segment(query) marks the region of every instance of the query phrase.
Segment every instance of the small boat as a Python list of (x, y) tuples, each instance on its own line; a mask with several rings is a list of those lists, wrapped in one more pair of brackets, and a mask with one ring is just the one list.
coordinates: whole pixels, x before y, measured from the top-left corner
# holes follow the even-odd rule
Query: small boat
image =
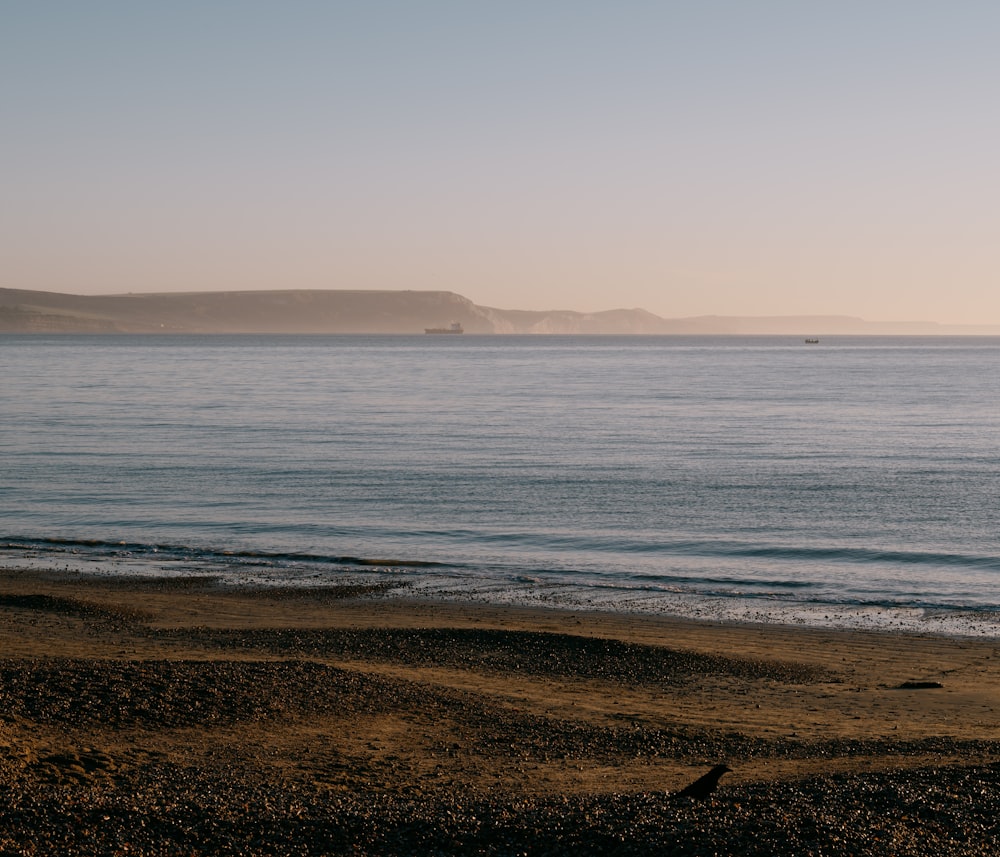
[(451, 324), (448, 328), (425, 328), (425, 334), (461, 334), (465, 332), (460, 323), (456, 322)]
[(819, 339), (817, 338), (807, 338), (804, 340), (806, 344), (817, 344), (819, 343)]

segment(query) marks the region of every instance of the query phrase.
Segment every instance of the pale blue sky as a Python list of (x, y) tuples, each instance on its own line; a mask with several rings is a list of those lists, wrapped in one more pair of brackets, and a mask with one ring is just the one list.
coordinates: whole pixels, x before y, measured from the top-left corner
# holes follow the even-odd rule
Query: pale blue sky
[(662, 315), (844, 313), (870, 318), (1000, 323), (1000, 110), (1000, 3), (909, 0), (762, 2), (306, 2), (61, 2), (0, 0), (0, 113), (3, 131), (0, 212), (0, 286), (85, 293), (260, 288), (442, 288), (499, 307), (598, 309), (638, 305)]

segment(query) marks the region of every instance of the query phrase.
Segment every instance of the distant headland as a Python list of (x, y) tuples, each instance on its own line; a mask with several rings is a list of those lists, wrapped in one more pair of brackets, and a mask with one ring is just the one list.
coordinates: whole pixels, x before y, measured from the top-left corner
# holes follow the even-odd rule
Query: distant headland
[(617, 309), (601, 312), (507, 310), (481, 306), (460, 295), (446, 291), (376, 290), (288, 290), (164, 293), (85, 296), (60, 293), (0, 288), (0, 333), (152, 333), (397, 334), (416, 334), (457, 323), (468, 334), (792, 335), (797, 336), (844, 335), (999, 335), (1000, 325), (946, 325), (929, 322), (872, 322), (849, 316), (793, 316), (741, 317), (717, 315), (666, 319), (641, 309)]

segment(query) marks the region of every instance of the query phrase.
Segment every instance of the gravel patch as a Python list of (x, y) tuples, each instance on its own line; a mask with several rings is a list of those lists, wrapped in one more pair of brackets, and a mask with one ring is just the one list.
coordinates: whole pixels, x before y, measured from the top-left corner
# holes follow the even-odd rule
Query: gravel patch
[(232, 651), (253, 650), (299, 657), (334, 657), (551, 677), (584, 679), (635, 685), (681, 685), (695, 683), (708, 674), (750, 680), (769, 680), (791, 683), (837, 682), (839, 675), (811, 666), (779, 661), (732, 658), (609, 639), (540, 632), (446, 628), (412, 629), (378, 629), (348, 630), (305, 630), (291, 629), (240, 631), (200, 629), (157, 632), (157, 636), (174, 637)]
[(247, 779), (217, 778), (184, 768), (165, 766), (114, 788), (21, 788), (0, 784), (0, 855), (332, 855), (622, 855), (857, 855), (973, 857), (1000, 852), (998, 768), (994, 766), (946, 767), (850, 776), (817, 777), (799, 782), (742, 785), (721, 789), (714, 798), (703, 803), (674, 801), (668, 793), (524, 799), (501, 793), (471, 793), (449, 799), (413, 800), (362, 794), (344, 795)]

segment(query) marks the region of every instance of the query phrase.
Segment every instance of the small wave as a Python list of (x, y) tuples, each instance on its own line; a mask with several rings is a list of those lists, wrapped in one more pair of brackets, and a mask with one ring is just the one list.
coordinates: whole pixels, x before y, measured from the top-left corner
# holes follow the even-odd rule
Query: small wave
[(845, 562), (860, 564), (881, 563), (885, 564), (951, 566), (982, 569), (1000, 570), (1000, 557), (940, 552), (887, 550), (864, 548), (814, 548), (777, 546), (729, 545), (709, 554), (735, 557), (809, 561)]
[(88, 554), (94, 558), (144, 557), (161, 561), (175, 560), (194, 561), (202, 563), (255, 562), (283, 564), (288, 563), (367, 567), (438, 568), (455, 567), (449, 563), (422, 560), (329, 555), (300, 552), (273, 552), (250, 550), (209, 549), (185, 545), (149, 544), (121, 541), (85, 539), (9, 537), (0, 544), (0, 551), (30, 551), (53, 554)]
[(845, 563), (861, 565), (876, 564), (918, 566), (950, 567), (1000, 571), (1000, 557), (993, 555), (980, 555), (942, 552), (850, 547), (811, 547), (707, 541), (682, 541), (661, 543), (652, 547), (653, 551), (661, 551), (667, 555), (695, 556), (704, 558), (745, 559), (760, 559), (808, 563)]
[(608, 533), (568, 533), (450, 530), (433, 532), (437, 536), (477, 544), (491, 544), (501, 547), (534, 549), (556, 553), (583, 553), (670, 557), (677, 556), (711, 559), (765, 559), (785, 562), (871, 564), (948, 567), (1000, 571), (1000, 556), (937, 551), (913, 551), (872, 547), (790, 545), (744, 542), (719, 539), (694, 539), (660, 540), (653, 538), (624, 538)]

